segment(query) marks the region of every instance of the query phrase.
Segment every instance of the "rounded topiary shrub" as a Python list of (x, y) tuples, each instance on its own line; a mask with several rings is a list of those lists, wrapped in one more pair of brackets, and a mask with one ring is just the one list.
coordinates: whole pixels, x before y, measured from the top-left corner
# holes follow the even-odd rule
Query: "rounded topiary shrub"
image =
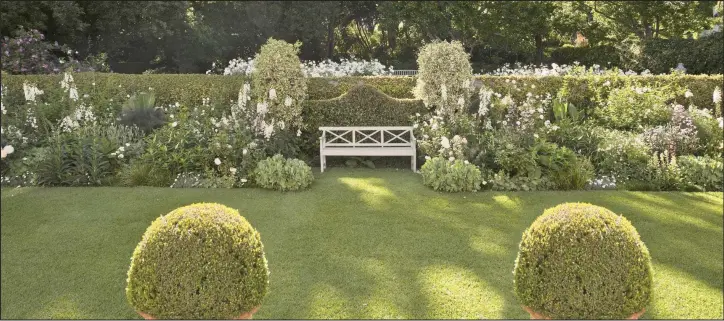
[(236, 318), (259, 307), (267, 292), (269, 273), (260, 235), (239, 212), (223, 205), (211, 203), (202, 203), (182, 207), (156, 219), (146, 231), (133, 254), (127, 280), (126, 296), (130, 305), (138, 311), (159, 319), (225, 319)]
[(625, 218), (616, 214), (605, 208), (583, 203), (566, 203), (548, 209), (524, 232), (514, 270), (514, 290), (520, 302), (535, 312), (552, 319), (625, 319), (643, 310), (649, 302), (652, 289), (652, 269), (649, 251), (630, 222)]
[(314, 179), (311, 169), (305, 162), (297, 159), (285, 159), (281, 154), (277, 154), (260, 162), (254, 172), (254, 176), (257, 184), (261, 187), (269, 189), (274, 189), (284, 191), (289, 191), (303, 189), (311, 185)]

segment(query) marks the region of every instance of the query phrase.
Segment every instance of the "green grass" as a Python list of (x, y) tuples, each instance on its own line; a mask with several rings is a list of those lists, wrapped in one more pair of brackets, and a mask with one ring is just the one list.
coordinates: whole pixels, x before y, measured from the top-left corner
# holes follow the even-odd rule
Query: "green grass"
[(334, 169), (319, 175), (309, 191), (284, 193), (255, 189), (84, 188), (24, 188), (2, 190), (2, 249), (1, 318), (68, 318), (101, 319), (140, 318), (126, 303), (124, 292), (126, 275), (132, 251), (153, 219), (178, 207), (195, 202), (218, 202), (238, 209), (260, 231), (271, 269), (270, 292), (255, 319), (353, 318), (358, 319), (391, 318), (488, 318), (527, 319), (512, 293), (512, 270), (522, 232), (544, 209), (563, 202), (581, 201), (603, 206), (627, 217), (637, 228), (653, 257), (655, 276), (655, 294), (643, 318), (684, 319), (694, 318), (721, 319), (723, 307), (723, 248), (722, 193), (562, 192), (440, 194), (422, 186), (420, 177), (408, 171)]

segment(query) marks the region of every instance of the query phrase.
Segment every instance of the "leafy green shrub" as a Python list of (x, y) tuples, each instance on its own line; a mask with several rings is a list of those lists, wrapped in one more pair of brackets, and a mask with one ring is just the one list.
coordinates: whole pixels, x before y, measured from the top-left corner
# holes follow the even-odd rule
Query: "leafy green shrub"
[(646, 166), (639, 175), (635, 176), (623, 184), (627, 190), (666, 191), (673, 191), (678, 190), (684, 186), (682, 176), (678, 164), (677, 157), (671, 154), (667, 151), (662, 152), (655, 152), (650, 156)]
[(544, 211), (523, 234), (514, 268), (514, 290), (520, 302), (534, 311), (552, 319), (625, 319), (645, 308), (651, 298), (653, 273), (649, 251), (641, 240), (636, 230), (627, 219), (602, 207), (581, 203), (565, 203)]
[(617, 181), (623, 182), (630, 179), (634, 179), (641, 176), (646, 170), (650, 154), (650, 149), (644, 142), (640, 135), (633, 133), (622, 131), (597, 128), (596, 131), (600, 133), (601, 141), (596, 154), (592, 160), (598, 174), (615, 177)]
[(647, 125), (654, 126), (666, 124), (672, 115), (672, 111), (668, 104), (675, 96), (675, 93), (668, 88), (662, 87), (631, 87), (614, 88), (610, 93), (607, 100), (603, 106), (597, 110), (599, 118), (603, 124), (610, 128), (619, 129), (637, 129)]
[(182, 207), (156, 219), (149, 227), (133, 253), (127, 279), (126, 298), (133, 308), (159, 319), (232, 319), (259, 306), (268, 290), (269, 272), (260, 235), (238, 211), (220, 204), (210, 203), (201, 203)]
[(724, 137), (722, 134), (722, 130), (717, 119), (713, 117), (709, 111), (704, 109), (698, 109), (693, 106), (689, 109), (693, 123), (696, 129), (696, 134), (699, 143), (697, 153), (714, 157), (721, 156), (723, 151), (722, 147), (724, 142)]
[(538, 161), (545, 171), (553, 187), (557, 189), (568, 190), (583, 190), (586, 185), (594, 176), (594, 170), (593, 166), (588, 159), (577, 156), (575, 152), (565, 147), (559, 147), (552, 144), (553, 148), (543, 152), (539, 151)]
[(147, 93), (143, 92), (129, 98), (129, 99), (123, 107), (120, 123), (126, 126), (136, 126), (143, 132), (147, 134), (154, 130), (163, 126), (166, 122), (165, 115), (162, 109), (158, 109), (154, 107), (155, 97), (153, 93)]
[(254, 172), (254, 176), (257, 184), (261, 187), (269, 189), (274, 189), (284, 191), (296, 190), (303, 189), (311, 185), (314, 179), (311, 169), (307, 164), (300, 160), (296, 159), (285, 159), (282, 155), (278, 154), (258, 163), (256, 170)]
[(481, 172), (478, 167), (466, 161), (458, 160), (447, 160), (441, 157), (436, 157), (427, 160), (421, 168), (421, 172), (423, 179), (423, 184), (432, 188), (437, 191), (454, 192), (467, 192), (479, 190), (482, 182)]
[(600, 135), (597, 134), (594, 127), (589, 122), (583, 123), (568, 120), (564, 120), (556, 123), (559, 127), (556, 131), (551, 131), (548, 135), (548, 140), (560, 146), (566, 147), (583, 156), (594, 156), (601, 141)]
[(677, 158), (678, 165), (684, 184), (689, 188), (698, 191), (722, 191), (724, 180), (724, 167), (720, 158), (713, 158), (706, 156), (694, 156), (688, 155)]

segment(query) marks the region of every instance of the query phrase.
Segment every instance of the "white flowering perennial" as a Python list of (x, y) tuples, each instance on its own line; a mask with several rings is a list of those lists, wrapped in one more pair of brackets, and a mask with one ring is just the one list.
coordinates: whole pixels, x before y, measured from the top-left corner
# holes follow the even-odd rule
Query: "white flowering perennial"
[(24, 81), (23, 86), (24, 96), (26, 101), (35, 103), (36, 101), (37, 96), (42, 95), (44, 92), (38, 88), (35, 84), (30, 84)]
[(92, 110), (92, 106), (83, 104), (82, 104), (76, 108), (73, 115), (64, 117), (60, 124), (60, 129), (64, 132), (70, 132), (82, 125), (92, 124), (96, 124), (97, 119)]
[(71, 74), (66, 72), (63, 79), (60, 83), (65, 92), (69, 94), (69, 98), (73, 100), (78, 100), (79, 97), (76, 85), (75, 86), (74, 80)]
[(585, 65), (581, 65), (577, 62), (574, 62), (573, 65), (564, 64), (560, 65), (553, 63), (549, 66), (525, 65), (518, 63), (513, 65), (507, 64), (491, 72), (481, 73), (485, 75), (510, 76), (516, 75), (519, 76), (532, 76), (539, 77), (554, 76), (577, 75), (602, 75), (606, 74), (629, 75), (652, 75), (648, 69), (640, 73), (630, 70), (626, 71), (615, 69), (605, 69), (596, 63), (587, 69)]
[[(393, 68), (385, 66), (375, 59), (371, 61), (357, 60), (353, 58), (352, 60), (345, 59), (341, 59), (339, 63), (329, 60), (319, 62), (309, 61), (301, 63), (300, 65), (305, 76), (310, 78), (323, 77), (334, 77), (357, 76), (367, 75), (372, 76), (388, 75), (393, 73)], [(255, 70), (255, 61), (252, 57), (245, 60), (241, 58), (230, 60), (228, 65), (224, 70), (223, 75), (251, 75)]]

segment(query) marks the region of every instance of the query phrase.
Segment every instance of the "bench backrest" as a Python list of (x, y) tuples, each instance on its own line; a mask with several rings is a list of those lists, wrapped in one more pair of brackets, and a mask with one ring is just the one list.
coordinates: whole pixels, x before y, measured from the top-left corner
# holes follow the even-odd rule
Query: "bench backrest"
[(409, 126), (394, 126), (392, 127), (319, 127), (322, 132), (321, 140), (320, 144), (324, 147), (415, 147), (415, 139), (413, 133), (413, 127)]

